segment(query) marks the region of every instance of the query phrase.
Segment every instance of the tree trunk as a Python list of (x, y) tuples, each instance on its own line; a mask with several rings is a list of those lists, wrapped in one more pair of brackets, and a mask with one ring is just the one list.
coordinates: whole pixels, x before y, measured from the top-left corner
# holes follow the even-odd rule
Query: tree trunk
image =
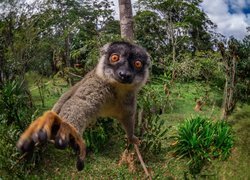
[(134, 36), (133, 33), (133, 20), (132, 9), (131, 0), (119, 0), (120, 19), (120, 23), (121, 37), (126, 40), (131, 41), (133, 41)]
[(70, 39), (69, 34), (68, 34), (65, 39), (65, 58), (64, 56), (65, 60), (66, 67), (70, 67), (71, 66), (70, 61)]
[(176, 64), (176, 45), (173, 39), (172, 42), (172, 62), (173, 66), (172, 73), (172, 77), (171, 82), (173, 83), (175, 81), (176, 77), (176, 66), (175, 68)]
[(236, 66), (237, 56), (235, 51), (235, 47), (231, 45), (229, 45), (229, 52), (226, 52), (223, 44), (220, 44), (219, 48), (221, 52), (225, 68), (225, 82), (223, 99), (222, 110), (221, 119), (223, 120), (227, 119), (228, 115), (230, 115), (234, 109), (236, 104), (235, 94), (236, 92)]

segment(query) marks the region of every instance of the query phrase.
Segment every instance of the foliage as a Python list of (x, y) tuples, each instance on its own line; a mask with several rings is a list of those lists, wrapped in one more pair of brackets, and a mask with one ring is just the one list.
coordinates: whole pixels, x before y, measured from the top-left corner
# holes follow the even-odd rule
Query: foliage
[(187, 119), (182, 123), (178, 126), (176, 139), (176, 143), (173, 148), (177, 156), (181, 157), (187, 157), (190, 159), (189, 163), (189, 170), (191, 174), (195, 176), (201, 172), (205, 164), (216, 158), (224, 160), (228, 158), (231, 152), (233, 146), (234, 138), (231, 127), (224, 121), (211, 122), (208, 118), (198, 117)]
[(210, 82), (220, 87), (223, 87), (224, 83), (223, 71), (222, 64), (219, 60), (220, 59), (219, 54), (216, 53), (211, 51), (202, 51), (195, 53), (198, 55), (194, 57), (192, 57), (187, 54), (183, 54), (182, 57), (183, 57), (181, 61), (176, 63), (175, 65), (176, 71), (176, 76), (179, 81), (201, 81)]
[(151, 153), (153, 154), (161, 152), (163, 149), (163, 144), (167, 137), (167, 133), (169, 128), (166, 124), (166, 121), (160, 117), (161, 114), (166, 111), (170, 102), (168, 102), (168, 99), (163, 92), (159, 91), (158, 92), (151, 87), (147, 85), (142, 91), (138, 99), (138, 117), (137, 117), (135, 134), (139, 136), (139, 137), (142, 141), (141, 148), (145, 153)]
[[(24, 160), (19, 156), (21, 156), (20, 152), (16, 149), (16, 143), (20, 135), (28, 125), (35, 116), (34, 112), (35, 108), (34, 109), (31, 97), (24, 80), (14, 80), (13, 82), (8, 82), (4, 85), (0, 91), (0, 106), (1, 110), (0, 117), (0, 137), (1, 135), (0, 146), (4, 148), (0, 148), (0, 169), (2, 169), (8, 174), (12, 174), (14, 178), (14, 176), (23, 176), (23, 170), (27, 171), (29, 169), (35, 168), (37, 161), (41, 158), (40, 153), (43, 150), (41, 149), (29, 156), (29, 161), (23, 161), (20, 163), (19, 161)], [(16, 164), (21, 163), (18, 165)]]
[[(173, 74), (172, 77), (174, 80), (175, 68), (175, 63), (181, 60), (181, 56), (183, 52), (187, 52), (195, 56), (196, 51), (203, 50), (211, 50), (214, 43), (213, 38), (214, 34), (212, 32), (215, 26), (211, 20), (207, 16), (199, 7), (200, 1), (162, 0), (152, 0), (148, 1), (144, 0), (139, 0), (137, 5), (138, 7), (138, 11), (135, 17), (135, 30), (136, 40), (152, 54), (153, 63), (154, 73), (156, 74), (163, 73), (158, 69), (163, 69), (165, 72), (170, 70)], [(173, 66), (168, 70), (169, 65)]]
[(12, 124), (16, 124), (19, 128), (20, 130), (24, 130), (24, 127), (26, 127), (33, 113), (32, 109), (32, 107), (33, 109), (31, 96), (29, 90), (28, 90), (24, 80), (15, 80), (11, 82), (10, 81), (5, 84), (4, 85), (0, 91), (0, 101), (1, 115), (0, 122), (8, 125)]
[[(1, 5), (2, 10), (0, 14), (0, 55), (1, 59), (0, 66), (0, 85), (7, 80), (13, 79), (14, 76), (22, 75), (29, 70), (36, 71), (47, 76), (54, 74), (63, 67), (72, 67), (75, 63), (85, 65), (87, 71), (96, 64), (99, 48), (105, 43), (118, 38), (119, 34), (117, 30), (119, 27), (114, 19), (113, 14), (112, 3), (106, 0), (84, 1), (74, 1), (76, 0), (64, 1), (47, 0), (45, 1), (36, 1), (29, 5), (27, 2), (12, 1), (2, 2)], [(117, 31), (113, 33), (111, 29)], [(85, 48), (83, 52), (82, 48)]]
[(237, 63), (237, 80), (238, 80), (237, 84), (238, 94), (237, 92), (237, 97), (240, 101), (249, 103), (250, 101), (250, 35), (248, 35), (240, 42), (238, 42), (238, 53), (239, 59)]
[(0, 131), (0, 135), (1, 137), (0, 142), (0, 146), (3, 148), (0, 148), (0, 169), (1, 175), (11, 178), (23, 178), (27, 176), (31, 171), (39, 167), (39, 162), (43, 157), (44, 152), (46, 148), (47, 147), (42, 147), (38, 149), (35, 149), (32, 153), (28, 154), (21, 154), (21, 153), (16, 147), (16, 143), (22, 132), (17, 125), (13, 124), (8, 126), (9, 125), (3, 124), (1, 122)]
[(104, 149), (104, 147), (108, 142), (112, 134), (112, 132), (115, 132), (112, 129), (112, 121), (109, 119), (102, 119), (102, 121), (98, 121), (94, 126), (87, 129), (86, 130), (84, 133), (84, 138), (87, 148), (92, 151), (96, 153), (99, 152)]
[(229, 118), (233, 121), (239, 121), (243, 120), (247, 121), (248, 117), (249, 119), (250, 111), (250, 105), (246, 104), (244, 104), (244, 105), (240, 107), (241, 106), (239, 106), (234, 114)]

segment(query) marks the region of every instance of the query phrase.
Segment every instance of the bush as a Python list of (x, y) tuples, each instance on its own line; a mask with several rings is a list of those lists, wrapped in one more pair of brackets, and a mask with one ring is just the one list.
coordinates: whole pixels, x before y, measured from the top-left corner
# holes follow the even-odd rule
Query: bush
[(27, 126), (34, 111), (32, 111), (33, 107), (31, 96), (27, 87), (24, 80), (15, 80), (11, 82), (8, 82), (1, 88), (0, 93), (0, 109), (2, 110), (0, 116), (0, 121), (1, 123), (5, 123), (8, 125), (13, 124), (17, 125), (20, 130), (25, 130), (23, 129)]
[(190, 55), (183, 55), (182, 61), (178, 62), (174, 65), (176, 70), (177, 78), (181, 81), (194, 81), (192, 80), (201, 81), (206, 81), (206, 82), (210, 81), (221, 87), (223, 87), (224, 83), (224, 77), (222, 69), (222, 65), (219, 60), (220, 59), (218, 55), (212, 52), (206, 51), (200, 51), (202, 52), (198, 52), (197, 51), (198, 55), (194, 57), (190, 57)]
[(178, 157), (187, 157), (191, 160), (188, 163), (190, 173), (194, 176), (200, 173), (205, 164), (213, 159), (218, 158), (224, 160), (228, 158), (231, 152), (233, 145), (233, 136), (231, 127), (224, 121), (218, 121), (214, 123), (210, 121), (207, 118), (199, 117), (189, 119), (185, 120), (182, 124), (180, 124), (177, 131), (176, 142), (174, 146), (174, 151)]
[(97, 121), (97, 123), (92, 127), (85, 130), (84, 135), (83, 134), (86, 144), (87, 148), (95, 153), (100, 151), (108, 142), (110, 138), (110, 137), (114, 131), (111, 129), (113, 128), (112, 123), (114, 122), (108, 119), (101, 119), (101, 121)]
[(166, 121), (159, 116), (168, 109), (170, 105), (170, 101), (169, 103), (168, 98), (162, 90), (162, 92), (150, 86), (145, 86), (141, 92), (140, 92), (138, 100), (138, 114), (135, 127), (135, 134), (142, 140), (140, 149), (146, 153), (156, 154), (162, 151), (162, 143), (166, 140), (169, 127), (167, 126)]
[(22, 173), (29, 171), (36, 166), (36, 162), (41, 158), (39, 154), (41, 154), (36, 152), (29, 156), (29, 163), (23, 158), (27, 156), (22, 157), (20, 153), (16, 147), (16, 143), (21, 133), (34, 117), (34, 109), (30, 95), (26, 85), (25, 85), (24, 81), (16, 80), (12, 82), (7, 82), (0, 90), (0, 106), (1, 110), (0, 115), (0, 168), (0, 172), (9, 176), (11, 175), (11, 178), (18, 177), (23, 177), (26, 175)]

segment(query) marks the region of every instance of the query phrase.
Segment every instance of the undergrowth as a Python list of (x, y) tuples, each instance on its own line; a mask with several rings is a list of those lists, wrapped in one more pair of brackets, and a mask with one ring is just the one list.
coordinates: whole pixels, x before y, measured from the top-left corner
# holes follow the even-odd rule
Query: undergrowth
[(193, 118), (187, 119), (182, 123), (178, 126), (177, 131), (176, 142), (173, 148), (176, 155), (181, 158), (186, 157), (190, 159), (188, 163), (189, 167), (189, 172), (195, 177), (200, 174), (204, 166), (213, 160), (217, 158), (222, 160), (226, 160), (230, 155), (233, 147), (234, 141), (234, 137), (231, 126), (225, 121), (221, 121), (213, 122), (207, 118), (202, 117), (198, 116)]

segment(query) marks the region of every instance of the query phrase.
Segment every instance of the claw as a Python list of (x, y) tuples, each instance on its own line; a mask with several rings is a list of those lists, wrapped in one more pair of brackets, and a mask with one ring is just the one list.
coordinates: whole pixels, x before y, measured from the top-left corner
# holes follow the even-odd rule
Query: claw
[(83, 170), (84, 166), (84, 161), (80, 159), (82, 158), (78, 157), (77, 160), (76, 167), (78, 171), (79, 171)]
[(35, 133), (32, 135), (32, 139), (34, 142), (38, 142), (39, 140), (38, 135), (39, 134)]
[(43, 143), (44, 142), (46, 142), (48, 137), (47, 138), (47, 134), (44, 130), (40, 130), (38, 133), (38, 137), (39, 141)]
[(68, 144), (68, 140), (64, 139), (63, 139), (59, 136), (57, 136), (55, 140), (55, 147), (59, 149), (65, 149), (66, 148)]
[(73, 138), (70, 138), (70, 139), (69, 143), (72, 148), (76, 153), (79, 152), (79, 148), (80, 149), (78, 145)]
[(27, 139), (29, 140), (22, 141), (18, 141), (17, 146), (17, 148), (23, 152), (29, 152), (33, 150), (35, 144), (33, 140)]

